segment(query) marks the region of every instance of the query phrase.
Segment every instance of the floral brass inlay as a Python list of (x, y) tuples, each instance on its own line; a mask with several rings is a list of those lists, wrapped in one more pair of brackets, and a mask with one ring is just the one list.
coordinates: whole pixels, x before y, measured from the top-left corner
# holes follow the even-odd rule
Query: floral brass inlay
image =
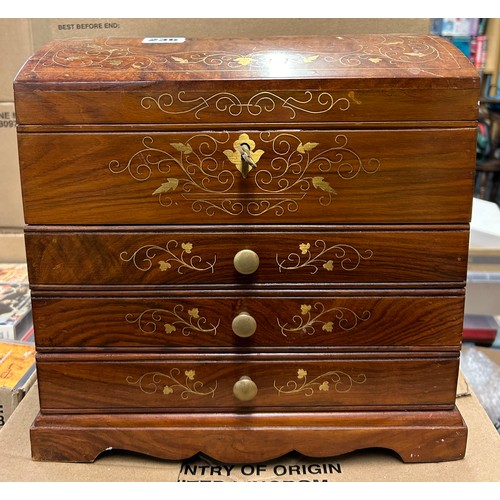
[(327, 392), (331, 390), (340, 393), (346, 393), (350, 391), (354, 384), (363, 384), (367, 380), (366, 375), (360, 374), (354, 377), (342, 371), (330, 371), (315, 377), (308, 381), (307, 379), (308, 373), (305, 369), (298, 368), (296, 377), (298, 381), (294, 380), (290, 380), (284, 385), (278, 386), (276, 381), (274, 381), (274, 388), (278, 391), (278, 395), (287, 394), (285, 395), (295, 394), (303, 392), (306, 397), (310, 397), (314, 394), (316, 389), (320, 391)]
[[(371, 315), (370, 311), (366, 310), (360, 316), (350, 309), (345, 307), (334, 307), (327, 309), (320, 301), (313, 304), (301, 304), (301, 314), (293, 316), (292, 320), (293, 326), (289, 326), (289, 323), (281, 324), (279, 318), (277, 321), (283, 335), (286, 336), (290, 333), (296, 333), (300, 332), (310, 335), (316, 333), (316, 325), (321, 325), (321, 330), (329, 333), (333, 332), (335, 325), (344, 331), (350, 331), (357, 327), (360, 321), (366, 321), (370, 319)], [(331, 317), (323, 318), (330, 313), (334, 316), (332, 320)]]
[[(321, 268), (327, 271), (333, 271), (338, 264), (345, 271), (352, 271), (358, 268), (362, 260), (370, 260), (374, 255), (372, 250), (368, 249), (362, 253), (352, 246), (347, 244), (338, 244), (330, 246), (323, 240), (316, 240), (313, 247), (319, 251), (314, 257), (311, 251), (311, 244), (308, 242), (299, 244), (300, 254), (296, 252), (290, 253), (285, 259), (281, 259), (276, 253), (276, 260), (280, 272), (305, 268), (311, 268), (311, 274), (317, 273)], [(326, 258), (328, 253), (332, 258)]]
[(181, 389), (180, 397), (187, 400), (190, 395), (203, 396), (211, 396), (213, 399), (217, 385), (217, 380), (212, 388), (211, 386), (203, 392), (204, 383), (200, 381), (195, 381), (196, 371), (191, 369), (184, 371), (184, 381), (180, 381), (181, 370), (177, 368), (172, 368), (168, 374), (160, 372), (148, 372), (139, 377), (136, 381), (131, 375), (126, 378), (126, 382), (131, 385), (135, 385), (139, 387), (142, 392), (146, 394), (153, 394), (160, 391), (166, 396), (175, 393), (175, 388)]
[(172, 310), (158, 308), (145, 310), (136, 318), (131, 314), (125, 315), (125, 320), (131, 324), (136, 323), (141, 331), (146, 334), (156, 333), (160, 325), (163, 329), (163, 333), (170, 334), (180, 331), (183, 336), (189, 336), (192, 332), (200, 333), (204, 333), (216, 335), (220, 321), (219, 319), (215, 325), (211, 323), (207, 324), (207, 319), (200, 315), (198, 308), (194, 307), (187, 310), (187, 317), (185, 313), (184, 308), (181, 304), (176, 304)]
[(245, 112), (255, 117), (265, 113), (272, 113), (279, 107), (286, 109), (290, 112), (290, 120), (296, 119), (297, 112), (309, 114), (322, 114), (333, 110), (344, 112), (348, 110), (352, 103), (361, 104), (352, 91), (348, 92), (346, 97), (335, 97), (331, 93), (323, 91), (304, 91), (302, 99), (266, 91), (261, 91), (245, 99), (227, 91), (221, 92), (206, 96), (202, 96), (197, 93), (188, 94), (184, 91), (179, 91), (177, 95), (166, 92), (156, 97), (146, 96), (141, 99), (141, 108), (148, 110), (153, 107), (164, 113), (176, 115), (192, 113), (197, 120), (201, 119), (200, 113), (208, 109), (213, 112), (226, 113), (233, 117), (237, 117)]
[[(153, 261), (160, 253), (165, 255), (164, 260), (159, 260), (158, 264), (160, 271), (167, 271), (176, 267), (179, 274), (183, 274), (185, 269), (189, 269), (195, 271), (209, 271), (213, 273), (216, 260), (215, 254), (213, 261), (203, 261), (202, 257), (195, 255), (191, 255), (193, 248), (193, 244), (189, 242), (183, 242), (179, 244), (177, 240), (171, 240), (163, 247), (156, 245), (145, 245), (136, 250), (130, 257), (126, 251), (120, 253), (120, 259), (125, 262), (132, 262), (137, 269), (141, 271), (147, 271), (151, 269), (153, 265)], [(178, 255), (173, 252), (177, 251)]]
[[(299, 210), (299, 202), (312, 192), (318, 192), (318, 202), (324, 206), (330, 205), (337, 193), (333, 183), (333, 174), (344, 181), (353, 179), (360, 173), (372, 175), (378, 171), (381, 163), (377, 158), (362, 159), (354, 150), (348, 147), (348, 137), (342, 134), (334, 135), (332, 147), (320, 148), (318, 142), (303, 142), (292, 133), (277, 133), (263, 132), (258, 135), (262, 145), (268, 145), (268, 150), (258, 149), (256, 141), (247, 134), (241, 134), (233, 144), (234, 150), (222, 148), (231, 141), (230, 133), (209, 134), (196, 134), (184, 142), (170, 143), (170, 148), (162, 148), (155, 146), (153, 137), (147, 136), (142, 139), (143, 147), (124, 164), (112, 159), (108, 167), (113, 174), (128, 173), (135, 181), (142, 182), (149, 180), (153, 175), (160, 177), (159, 186), (151, 194), (157, 197), (162, 206), (169, 207), (177, 203), (172, 195), (179, 192), (179, 197), (190, 203), (194, 212), (204, 211), (209, 217), (219, 212), (232, 216), (243, 214), (257, 217), (271, 211), (276, 216)], [(251, 192), (245, 192), (238, 183), (233, 164), (241, 173), (241, 159), (236, 150), (244, 143), (248, 145), (252, 161), (257, 162), (265, 153), (266, 165), (259, 165), (245, 181)], [(232, 163), (231, 167), (227, 166), (224, 157)]]
[(40, 58), (33, 71), (37, 72), (50, 67), (105, 69), (115, 71), (122, 71), (132, 69), (149, 72), (189, 72), (204, 71), (208, 68), (215, 68), (219, 71), (250, 71), (276, 67), (312, 69), (317, 72), (333, 70), (331, 66), (356, 69), (398, 66), (402, 68), (423, 69), (431, 69), (437, 65), (447, 68), (460, 68), (459, 64), (450, 52), (434, 38), (397, 35), (379, 35), (363, 40), (358, 37), (340, 36), (335, 38), (348, 43), (332, 43), (330, 50), (325, 49), (321, 52), (305, 47), (300, 50), (277, 45), (275, 50), (254, 50), (250, 52), (239, 52), (224, 50), (211, 52), (200, 50), (181, 50), (163, 53), (146, 46), (130, 47), (108, 39), (100, 43), (83, 39), (75, 42), (68, 48), (68, 44), (63, 44)]

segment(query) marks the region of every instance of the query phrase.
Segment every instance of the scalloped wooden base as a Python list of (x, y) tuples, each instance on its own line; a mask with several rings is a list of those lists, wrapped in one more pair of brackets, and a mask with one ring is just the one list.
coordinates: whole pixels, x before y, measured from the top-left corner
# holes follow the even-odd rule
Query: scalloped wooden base
[(220, 413), (178, 414), (134, 414), (38, 415), (31, 429), (32, 458), (39, 461), (76, 462), (93, 462), (104, 450), (115, 449), (137, 452), (164, 459), (179, 460), (191, 457), (200, 452), (224, 463), (255, 463), (277, 458), (294, 450), (306, 456), (319, 458), (339, 455), (360, 449), (373, 448), (387, 448), (396, 452), (404, 462), (433, 462), (457, 460), (464, 457), (468, 430), (457, 408), (450, 411), (341, 412), (335, 413), (267, 413), (227, 414)]

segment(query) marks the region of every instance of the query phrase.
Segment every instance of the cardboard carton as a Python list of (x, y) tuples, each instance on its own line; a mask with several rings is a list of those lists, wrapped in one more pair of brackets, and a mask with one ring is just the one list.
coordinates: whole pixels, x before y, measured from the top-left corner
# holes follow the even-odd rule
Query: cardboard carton
[(10, 102), (0, 103), (0, 177), (2, 181), (0, 195), (0, 228), (20, 228), (24, 225), (21, 189), (17, 146), (15, 112), (14, 104)]
[(243, 16), (239, 18), (196, 18), (126, 19), (122, 18), (110, 19), (95, 18), (81, 19), (32, 19), (32, 34), (35, 47), (55, 38), (107, 36), (140, 36), (149, 37), (153, 36), (214, 37), (227, 37), (248, 36), (257, 37), (277, 35), (328, 35), (384, 33), (428, 33), (430, 28), (430, 19), (354, 19), (302, 18), (298, 19), (288, 18), (250, 18)]
[(0, 102), (13, 102), (13, 87), (12, 83), (15, 76), (23, 63), (31, 54), (33, 50), (32, 28), (30, 19), (0, 19)]

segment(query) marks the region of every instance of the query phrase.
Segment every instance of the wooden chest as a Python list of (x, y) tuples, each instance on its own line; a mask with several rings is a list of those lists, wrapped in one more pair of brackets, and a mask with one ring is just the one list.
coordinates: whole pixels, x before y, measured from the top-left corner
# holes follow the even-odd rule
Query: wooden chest
[(34, 54), (14, 81), (29, 270), (32, 294), (41, 410), (31, 430), (32, 453), (35, 460), (91, 461), (109, 447), (180, 460), (201, 452), (224, 462), (258, 462), (295, 450), (309, 456), (331, 456), (366, 447), (388, 447), (410, 462), (453, 460), (465, 456), (467, 430), (454, 404), (461, 340), (475, 150), (478, 76), (468, 60), (443, 39), (429, 36), (380, 36), (238, 39), (80, 39), (56, 41)]

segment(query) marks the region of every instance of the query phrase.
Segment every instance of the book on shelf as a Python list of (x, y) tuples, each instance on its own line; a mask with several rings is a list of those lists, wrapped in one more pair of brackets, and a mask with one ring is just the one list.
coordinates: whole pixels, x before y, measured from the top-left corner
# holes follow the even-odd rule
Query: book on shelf
[(0, 283), (0, 339), (17, 340), (23, 339), (33, 326), (32, 317), (31, 299), (28, 285), (21, 283)]
[(432, 33), (446, 38), (456, 46), (469, 58), (476, 68), (480, 70), (484, 69), (486, 62), (487, 48), (488, 40), (485, 34), (488, 18), (436, 18), (432, 19), (431, 28)]
[(484, 345), (492, 345), (496, 338), (499, 332), (500, 326), (495, 317), (490, 315), (484, 315), (466, 314), (464, 318), (463, 331), (463, 342), (472, 342)]
[(0, 263), (0, 283), (22, 283), (27, 284), (28, 282), (27, 263)]
[(0, 263), (0, 340), (17, 340), (25, 342), (33, 342), (33, 329), (31, 299), (28, 283), (28, 276), (26, 264), (18, 263), (20, 264)]
[(437, 18), (432, 19), (431, 32), (439, 35), (448, 37), (473, 36), (482, 35), (485, 33), (487, 22), (487, 18)]
[(7, 342), (0, 341), (0, 430), (24, 396), (36, 380), (35, 349), (33, 345), (11, 341)]

